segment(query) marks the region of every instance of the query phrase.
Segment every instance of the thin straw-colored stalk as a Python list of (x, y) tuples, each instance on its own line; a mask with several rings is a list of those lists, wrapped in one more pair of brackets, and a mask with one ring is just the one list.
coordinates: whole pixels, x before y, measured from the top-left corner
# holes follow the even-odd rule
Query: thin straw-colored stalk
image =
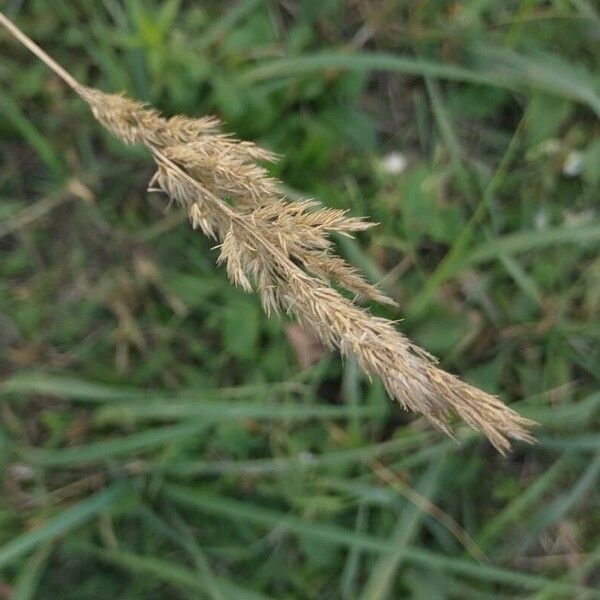
[[(311, 200), (291, 201), (281, 192), (279, 182), (271, 178), (261, 163), (275, 160), (276, 156), (250, 142), (238, 140), (220, 132), (219, 121), (212, 117), (194, 119), (181, 116), (166, 119), (156, 111), (122, 95), (109, 94), (80, 84), (0, 12), (0, 23), (59, 76), (88, 104), (97, 120), (124, 142), (143, 145), (151, 152), (157, 168), (149, 187), (163, 192), (187, 211), (192, 226), (218, 241), (220, 250), (218, 263), (224, 263), (230, 280), (247, 291), (257, 291), (267, 313), (285, 311), (314, 332), (327, 345), (355, 358), (364, 373), (381, 378), (389, 395), (405, 408), (421, 413), (441, 430), (450, 433), (448, 419), (454, 413), (474, 428), (484, 433), (500, 452), (510, 449), (509, 438), (532, 441), (528, 428), (534, 424), (506, 406), (497, 398), (465, 383), (438, 367), (434, 358), (399, 332), (391, 321), (373, 316), (355, 302), (360, 297), (393, 304), (380, 290), (366, 282), (356, 270), (335, 254), (329, 236), (334, 232), (348, 235), (372, 226), (362, 219), (348, 216), (345, 211), (323, 208)], [(351, 291), (356, 300), (350, 300), (332, 285)]]

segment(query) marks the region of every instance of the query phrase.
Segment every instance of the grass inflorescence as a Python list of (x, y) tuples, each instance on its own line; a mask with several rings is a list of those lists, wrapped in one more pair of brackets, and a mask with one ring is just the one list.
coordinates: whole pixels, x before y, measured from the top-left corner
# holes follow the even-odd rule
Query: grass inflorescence
[[(170, 1), (5, 0), (0, 10), (57, 60), (65, 86), (0, 26), (0, 594), (11, 599), (184, 598), (462, 598), (592, 598), (598, 596), (599, 350), (598, 94), (597, 11), (593, 2), (419, 2), (208, 0), (198, 3)], [(453, 440), (397, 405), (378, 376), (368, 377), (351, 353), (341, 360), (280, 304), (280, 315), (266, 316), (258, 293), (246, 293), (215, 263), (236, 214), (244, 221), (268, 199), (258, 217), (276, 223), (273, 211), (298, 205), (296, 224), (326, 209), (336, 222), (366, 214), (378, 225), (350, 231), (321, 230), (327, 248), (287, 248), (294, 267), (368, 316), (385, 317), (417, 347), (440, 357), (439, 367), (506, 401), (523, 416), (539, 423), (537, 444), (517, 444), (501, 457), (480, 433), (451, 416)], [(184, 166), (190, 147), (166, 157), (164, 148), (183, 145), (181, 138), (124, 144), (91, 116), (81, 83), (141, 100), (140, 113), (154, 106), (159, 131), (170, 115), (219, 115), (225, 126), (210, 118), (174, 119), (174, 130), (194, 125), (193, 165)], [(155, 173), (172, 180), (173, 167), (153, 154), (153, 148), (222, 201), (222, 223), (207, 236), (199, 233), (211, 203), (198, 191), (199, 211), (166, 196)], [(223, 130), (257, 143), (239, 143)], [(258, 281), (241, 267), (254, 291)]]
[(331, 286), (335, 284), (357, 295), (388, 303), (387, 298), (363, 279), (355, 269), (334, 253), (328, 236), (333, 233), (344, 234), (364, 230), (371, 226), (360, 218), (350, 217), (342, 210), (317, 207), (311, 200), (288, 200), (281, 191), (281, 184), (271, 177), (258, 161), (273, 161), (276, 156), (250, 142), (241, 141), (220, 132), (218, 119), (211, 117), (195, 119), (179, 116), (166, 119), (153, 109), (119, 94), (108, 94), (78, 83), (0, 14), (0, 21), (29, 46), (85, 100), (100, 123), (124, 142), (144, 146), (151, 152), (158, 168), (150, 183), (186, 210), (192, 225), (219, 242), (219, 263), (225, 263), (229, 280), (249, 292), (256, 289), (266, 313), (285, 311), (294, 315), (301, 324), (316, 334), (323, 343), (356, 360), (366, 374), (380, 376), (388, 393), (405, 408), (421, 413), (436, 426), (450, 434), (447, 419), (454, 412), (474, 428), (484, 433), (499, 451), (510, 448), (509, 437), (532, 442), (528, 429), (534, 422), (520, 416), (497, 399), (440, 369), (431, 355), (405, 338), (388, 319), (374, 317)]

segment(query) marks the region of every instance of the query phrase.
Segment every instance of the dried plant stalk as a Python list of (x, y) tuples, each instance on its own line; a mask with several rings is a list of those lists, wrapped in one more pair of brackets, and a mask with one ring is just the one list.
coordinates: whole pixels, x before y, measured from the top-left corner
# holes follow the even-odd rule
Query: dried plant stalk
[(534, 422), (522, 417), (499, 400), (440, 369), (431, 355), (411, 342), (386, 319), (375, 317), (332, 287), (336, 285), (364, 298), (387, 303), (394, 303), (361, 277), (355, 269), (334, 253), (329, 235), (335, 232), (347, 235), (372, 226), (362, 219), (348, 216), (345, 211), (320, 207), (312, 200), (290, 201), (281, 193), (278, 182), (270, 177), (260, 161), (275, 161), (275, 155), (249, 142), (241, 141), (220, 132), (218, 119), (212, 117), (196, 119), (179, 116), (167, 119), (154, 110), (122, 95), (109, 94), (80, 84), (0, 12), (0, 23), (59, 75), (89, 106), (96, 119), (116, 136), (127, 143), (144, 145), (154, 157), (157, 169), (149, 186), (163, 192), (187, 211), (192, 225), (219, 242), (220, 252), (218, 262), (225, 265), (229, 279), (244, 290), (257, 292), (267, 313), (284, 311), (293, 315), (303, 326), (312, 330), (329, 347), (339, 349), (342, 355), (354, 357), (364, 373), (381, 378), (389, 395), (407, 409), (421, 413), (438, 428), (449, 434), (448, 419), (454, 412), (472, 427), (484, 433), (498, 450), (503, 453), (511, 447), (508, 438), (533, 441), (528, 429)]

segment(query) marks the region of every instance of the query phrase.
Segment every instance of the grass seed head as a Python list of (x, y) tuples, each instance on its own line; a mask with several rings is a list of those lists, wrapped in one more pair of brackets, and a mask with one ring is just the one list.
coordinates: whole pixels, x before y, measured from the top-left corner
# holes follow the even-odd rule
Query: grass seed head
[(367, 375), (380, 377), (389, 395), (404, 408), (423, 414), (436, 427), (450, 435), (449, 419), (454, 414), (485, 435), (501, 453), (510, 449), (509, 439), (533, 441), (528, 429), (535, 423), (522, 417), (499, 400), (440, 369), (428, 353), (411, 342), (389, 320), (372, 316), (368, 311), (336, 290), (335, 285), (358, 296), (393, 304), (381, 291), (364, 280), (357, 270), (334, 253), (329, 236), (334, 233), (346, 235), (372, 226), (362, 219), (348, 216), (345, 211), (320, 207), (312, 200), (291, 201), (281, 192), (279, 182), (270, 177), (262, 162), (276, 160), (276, 155), (251, 143), (223, 134), (218, 119), (211, 117), (195, 119), (181, 116), (165, 119), (157, 110), (118, 94), (109, 94), (79, 84), (0, 13), (2, 24), (67, 82), (89, 106), (95, 118), (107, 129), (126, 143), (145, 145), (153, 156), (157, 170), (151, 181), (151, 188), (161, 190), (187, 212), (193, 227), (218, 240), (220, 251), (218, 262), (224, 264), (230, 281), (248, 291), (257, 291), (266, 313), (286, 311), (314, 333), (326, 345), (354, 358)]

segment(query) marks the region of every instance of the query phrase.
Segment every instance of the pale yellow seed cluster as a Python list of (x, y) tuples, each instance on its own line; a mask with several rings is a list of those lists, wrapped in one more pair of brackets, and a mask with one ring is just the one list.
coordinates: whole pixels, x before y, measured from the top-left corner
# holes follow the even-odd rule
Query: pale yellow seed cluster
[[(365, 373), (381, 378), (389, 395), (406, 408), (421, 413), (439, 428), (449, 434), (448, 420), (453, 412), (474, 428), (485, 434), (500, 452), (510, 449), (509, 438), (532, 441), (528, 429), (534, 424), (503, 404), (500, 400), (464, 382), (437, 367), (435, 359), (398, 332), (391, 321), (373, 316), (356, 304), (360, 297), (393, 304), (381, 291), (364, 280), (356, 269), (335, 254), (328, 236), (335, 232), (345, 235), (373, 226), (359, 218), (348, 217), (345, 211), (323, 208), (312, 200), (290, 201), (279, 191), (279, 182), (271, 178), (259, 161), (274, 161), (276, 156), (250, 142), (241, 141), (220, 132), (218, 119), (211, 117), (194, 119), (181, 116), (165, 119), (155, 110), (121, 95), (109, 94), (81, 85), (59, 64), (0, 12), (0, 24), (49, 67), (68, 85), (86, 101), (98, 121), (123, 141), (146, 146), (155, 158), (157, 170), (151, 181), (151, 189), (160, 189), (187, 211), (192, 225), (220, 242), (219, 263), (225, 263), (230, 281), (248, 291), (257, 290), (266, 313), (287, 311), (330, 347), (339, 349), (343, 355), (354, 357)], [(356, 295), (351, 301), (335, 289), (332, 283)]]
[[(405, 408), (421, 413), (440, 429), (450, 434), (448, 420), (452, 412), (486, 435), (497, 449), (503, 452), (510, 448), (508, 438), (532, 441), (527, 429), (533, 424), (495, 398), (437, 367), (435, 359), (400, 333), (389, 320), (375, 317), (355, 303), (358, 297), (393, 303), (375, 287), (366, 282), (355, 269), (334, 253), (329, 235), (335, 232), (345, 235), (371, 227), (364, 220), (347, 216), (345, 211), (323, 208), (312, 200), (290, 201), (280, 191), (279, 182), (270, 177), (259, 161), (274, 161), (276, 156), (252, 143), (237, 140), (221, 133), (217, 119), (164, 118), (154, 110), (122, 96), (106, 94), (90, 88), (81, 87), (77, 90), (90, 106), (97, 120), (125, 142), (145, 145), (152, 153), (158, 166), (151, 183), (188, 211), (192, 225), (220, 242), (219, 263), (224, 263), (230, 280), (247, 291), (256, 290), (267, 313), (283, 311), (290, 313), (304, 326), (313, 330), (325, 344), (355, 358), (363, 371), (382, 380), (388, 393)], [(332, 283), (351, 292), (357, 296), (352, 301), (335, 289)]]
[[(323, 343), (355, 358), (364, 372), (381, 378), (389, 395), (406, 408), (423, 414), (435, 425), (450, 435), (448, 419), (454, 412), (475, 429), (483, 432), (501, 453), (510, 448), (509, 438), (533, 441), (527, 429), (535, 423), (522, 417), (500, 401), (438, 368), (433, 357), (403, 336), (390, 321), (372, 316), (355, 302), (360, 297), (393, 304), (381, 291), (364, 280), (355, 268), (335, 254), (328, 236), (333, 232), (346, 235), (372, 227), (368, 222), (347, 215), (345, 211), (323, 208), (312, 200), (290, 201), (280, 191), (279, 182), (271, 178), (259, 161), (274, 161), (276, 156), (250, 142), (241, 141), (220, 132), (218, 120), (212, 117), (193, 119), (181, 116), (165, 119), (158, 112), (122, 95), (108, 94), (82, 85), (0, 12), (0, 24), (49, 67), (87, 102), (97, 120), (123, 141), (146, 146), (153, 155), (157, 168), (149, 188), (161, 190), (187, 211), (192, 225), (220, 242), (219, 263), (225, 263), (230, 281), (248, 291), (257, 290), (267, 314), (283, 310), (294, 315), (301, 324), (313, 330)], [(351, 301), (335, 289), (332, 283), (356, 295)]]

